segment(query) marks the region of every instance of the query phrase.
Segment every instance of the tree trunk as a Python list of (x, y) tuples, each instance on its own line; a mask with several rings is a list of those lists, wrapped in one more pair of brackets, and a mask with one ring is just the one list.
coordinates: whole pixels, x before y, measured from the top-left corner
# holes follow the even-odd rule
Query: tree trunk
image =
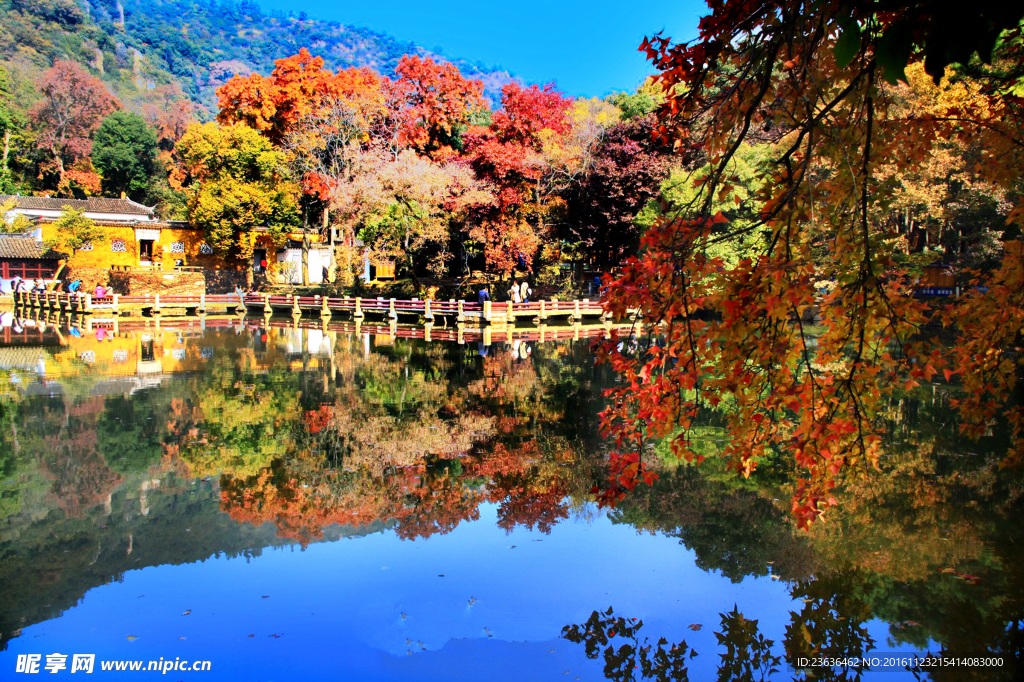
[(323, 214), (323, 228), (328, 231), (329, 239), (329, 250), (328, 283), (333, 284), (336, 280), (336, 275), (335, 230), (330, 226), (329, 219), (329, 209), (325, 207)]
[(302, 286), (309, 286), (309, 268), (308, 264), (310, 243), (307, 229), (303, 228), (302, 254), (301, 259)]
[(55, 288), (57, 279), (62, 272), (65, 268), (70, 259), (70, 257), (60, 263), (58, 268), (52, 277), (53, 283), (47, 286), (47, 290), (51, 290), (51, 286)]

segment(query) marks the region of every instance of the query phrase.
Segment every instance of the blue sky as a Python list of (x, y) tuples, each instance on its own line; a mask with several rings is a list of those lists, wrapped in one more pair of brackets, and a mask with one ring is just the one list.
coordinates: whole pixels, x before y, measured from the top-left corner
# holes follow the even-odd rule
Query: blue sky
[(694, 38), (699, 17), (707, 10), (703, 0), (643, 0), (636, 2), (529, 0), (510, 2), (482, 2), (478, 0), (450, 0), (443, 2), (388, 0), (377, 2), (342, 0), (259, 0), (264, 8), (307, 13), (313, 18), (328, 19), (389, 33), (399, 39), (413, 41), (429, 49), (441, 47), (446, 56), (464, 58), (503, 67), (528, 82), (544, 83), (553, 81), (568, 95), (602, 96), (612, 91), (634, 89), (652, 69), (637, 49), (644, 36), (661, 30), (678, 40)]

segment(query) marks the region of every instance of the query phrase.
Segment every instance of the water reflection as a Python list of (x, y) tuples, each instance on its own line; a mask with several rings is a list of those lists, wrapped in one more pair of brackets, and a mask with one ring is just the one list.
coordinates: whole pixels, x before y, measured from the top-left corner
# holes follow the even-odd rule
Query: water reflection
[[(678, 540), (697, 568), (741, 589), (721, 589), (699, 607), (676, 606), (687, 622), (644, 624), (645, 615), (590, 602), (572, 606), (580, 617), (561, 632), (584, 659), (600, 659), (607, 679), (838, 679), (857, 679), (860, 669), (801, 670), (798, 659), (821, 652), (941, 651), (951, 655), (1001, 655), (1007, 664), (999, 670), (930, 670), (934, 679), (1013, 679), (1021, 655), (1022, 587), (1019, 477), (990, 463), (1000, 434), (968, 447), (958, 438), (946, 391), (923, 389), (900, 396), (885, 415), (891, 426), (883, 476), (847, 481), (826, 521), (807, 532), (796, 532), (785, 502), (791, 495), (785, 461), (768, 462), (752, 479), (740, 479), (708, 462), (696, 469), (653, 456), (659, 479), (634, 491), (604, 517), (592, 504), (591, 490), (607, 477), (597, 425), (602, 389), (614, 380), (592, 362), (586, 334), (525, 328), (511, 339), (486, 339), (452, 329), (453, 342), (425, 341), (423, 328), (269, 325), (237, 320), (83, 327), (39, 323), (5, 327), (0, 352), (0, 472), (0, 629), (5, 646), (27, 627), (59, 617), (92, 589), (142, 567), (188, 564), (214, 556), (257, 558), (268, 548), (319, 543), (385, 531), (402, 541), (435, 539), (493, 516), (493, 524), (511, 536), (542, 540), (560, 527), (581, 522)], [(753, 584), (776, 584), (792, 604), (766, 617), (734, 602)], [(709, 452), (722, 446), (713, 417), (699, 432)]]

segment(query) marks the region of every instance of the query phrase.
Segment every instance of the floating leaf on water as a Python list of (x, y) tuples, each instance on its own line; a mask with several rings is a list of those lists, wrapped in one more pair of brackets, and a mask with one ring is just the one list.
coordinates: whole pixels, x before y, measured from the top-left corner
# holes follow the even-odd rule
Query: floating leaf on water
[(515, 549), (517, 546), (515, 545), (511, 545), (507, 548), (511, 549)]
[(188, 639), (184, 636), (182, 636), (177, 639), (181, 640), (185, 640)]
[(191, 609), (190, 609), (183, 612), (182, 615), (185, 616), (189, 615), (191, 613)]
[(701, 630), (703, 626), (701, 625), (703, 624), (694, 623), (687, 626), (690, 629), (695, 632)]
[(282, 636), (279, 634), (271, 634), (267, 637), (274, 638), (279, 638)]
[(254, 638), (255, 636), (255, 634), (250, 634), (249, 633), (248, 638)]
[(133, 641), (137, 639), (138, 637), (134, 635), (129, 635), (126, 637), (127, 641)]
[(550, 649), (546, 651), (548, 652), (546, 653), (551, 653), (555, 652), (555, 649)]

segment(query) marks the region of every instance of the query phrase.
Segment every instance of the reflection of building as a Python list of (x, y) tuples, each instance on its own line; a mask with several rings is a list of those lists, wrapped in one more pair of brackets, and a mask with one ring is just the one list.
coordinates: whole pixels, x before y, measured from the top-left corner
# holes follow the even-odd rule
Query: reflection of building
[(11, 370), (33, 375), (49, 383), (88, 375), (100, 380), (104, 392), (127, 393), (160, 383), (163, 377), (205, 371), (214, 360), (226, 355), (244, 366), (260, 370), (284, 364), (296, 370), (330, 367), (333, 353), (334, 336), (317, 329), (262, 330), (254, 334), (240, 334), (234, 327), (212, 331), (152, 327), (118, 332), (99, 325), (87, 330), (76, 327), (69, 329), (46, 324), (43, 332), (34, 320), (19, 320), (7, 312), (0, 321), (0, 370)]

